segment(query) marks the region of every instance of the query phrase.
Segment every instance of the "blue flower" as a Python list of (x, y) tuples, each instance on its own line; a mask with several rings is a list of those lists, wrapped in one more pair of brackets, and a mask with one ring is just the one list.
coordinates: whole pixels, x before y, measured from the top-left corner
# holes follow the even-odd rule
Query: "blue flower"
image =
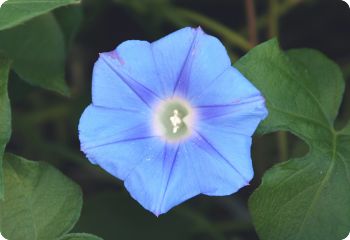
[(79, 133), (82, 150), (93, 164), (97, 164), (114, 176), (124, 181), (125, 186), (133, 198), (157, 216), (186, 200), (201, 193), (212, 196), (229, 195), (248, 185), (253, 176), (253, 171), (250, 153), (251, 137), (260, 121), (268, 115), (262, 95), (248, 80), (233, 67), (224, 47), (218, 39), (204, 33), (201, 29), (184, 28), (152, 43), (134, 40), (123, 42), (114, 51), (101, 54), (94, 66), (92, 88), (92, 104), (86, 108), (80, 120)]

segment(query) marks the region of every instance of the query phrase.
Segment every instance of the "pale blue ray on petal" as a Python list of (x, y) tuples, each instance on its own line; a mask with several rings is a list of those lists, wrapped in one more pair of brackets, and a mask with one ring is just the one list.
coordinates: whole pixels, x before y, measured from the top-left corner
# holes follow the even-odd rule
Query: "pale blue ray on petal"
[(244, 135), (231, 133), (217, 127), (208, 125), (203, 126), (198, 132), (194, 142), (208, 154), (217, 159), (217, 161), (221, 163), (225, 163), (230, 170), (235, 174), (237, 174), (237, 180), (241, 181), (245, 184), (241, 186), (243, 186), (248, 184), (252, 178), (254, 173), (253, 172), (252, 162), (250, 152), (251, 144), (252, 140), (250, 136), (246, 136)]
[(115, 57), (116, 52), (111, 52), (107, 53), (104, 53), (100, 54), (100, 58), (112, 71), (134, 94), (147, 106), (151, 109), (155, 103), (160, 101), (160, 97), (156, 94), (152, 91), (154, 90), (148, 88), (141, 83), (137, 80), (132, 77), (126, 70), (124, 67), (124, 63), (120, 63), (120, 61), (119, 57)]
[(231, 66), (230, 59), (224, 46), (218, 39), (203, 32), (201, 28), (197, 28), (195, 37), (188, 56), (184, 65), (183, 70), (179, 78), (178, 85), (176, 86), (175, 95), (191, 98), (192, 97), (200, 94), (207, 89), (208, 85), (221, 75), (225, 70)]
[(133, 40), (122, 42), (114, 51), (110, 52), (110, 55), (120, 62), (121, 68), (130, 76), (144, 86), (149, 89), (153, 91), (156, 95), (160, 97), (164, 97), (164, 91), (163, 86), (158, 71), (162, 71), (162, 69), (157, 70), (154, 58), (151, 45), (149, 42), (145, 41)]
[(160, 207), (159, 215), (165, 213), (175, 206), (187, 200), (188, 199), (200, 194), (200, 187), (197, 175), (194, 166), (199, 159), (197, 155), (196, 158), (188, 158), (188, 154), (185, 148), (186, 143), (182, 143), (179, 147), (178, 152), (172, 166), (172, 170), (169, 176), (167, 187), (164, 191), (163, 201)]
[[(80, 119), (79, 126), (79, 136), (83, 149), (96, 146), (113, 141), (118, 141), (129, 138), (135, 138), (145, 136), (152, 136), (153, 134), (149, 123), (150, 121), (150, 113), (141, 113), (132, 110), (114, 109), (107, 108), (90, 105), (85, 110)], [(133, 131), (135, 130), (141, 129), (144, 131)]]
[(177, 144), (164, 144), (161, 152), (158, 152), (158, 157), (150, 160), (141, 162), (126, 178), (124, 184), (133, 198), (137, 200), (142, 206), (152, 212), (157, 216), (163, 213), (172, 207), (165, 202), (166, 193), (172, 177), (175, 175), (173, 171), (175, 166), (179, 147)]
[[(204, 141), (200, 138), (194, 138), (181, 144), (175, 161), (172, 170), (164, 197), (163, 205), (161, 213), (164, 213), (173, 207), (201, 193), (208, 195), (219, 196), (228, 195), (237, 191), (242, 187), (247, 185), (247, 180), (243, 179), (241, 175), (229, 164), (221, 159), (220, 158), (217, 153), (212, 152)], [(249, 174), (248, 178), (252, 178)]]
[(172, 97), (175, 86), (184, 67), (187, 57), (188, 56), (193, 42), (196, 35), (196, 30), (190, 27), (186, 27), (170, 34), (152, 43), (151, 44), (155, 63), (158, 70), (159, 78), (162, 82), (165, 92), (165, 96)]
[(186, 99), (189, 90), (189, 86), (191, 81), (191, 73), (194, 61), (196, 58), (198, 47), (204, 33), (201, 29), (202, 28), (198, 28), (195, 30), (193, 29), (195, 32), (191, 45), (184, 62), (180, 73), (175, 84), (173, 91), (173, 95), (179, 97), (185, 97)]
[(146, 111), (147, 106), (144, 103), (115, 73), (106, 63), (101, 57), (97, 61), (94, 66), (93, 72), (92, 91), (92, 101), (94, 105), (103, 107), (114, 108), (118, 108), (133, 109), (142, 111)]
[(191, 103), (195, 106), (212, 105), (238, 103), (246, 98), (254, 97), (261, 95), (260, 91), (241, 74), (238, 70), (233, 67), (229, 67), (216, 78), (209, 84), (200, 93), (191, 95), (190, 99)]
[(258, 125), (267, 115), (267, 110), (265, 106), (265, 102), (264, 98), (260, 95), (252, 97), (246, 98), (231, 104), (221, 105), (213, 105), (197, 107), (196, 110), (198, 117), (196, 129), (205, 129), (209, 124), (218, 130), (225, 131), (234, 134), (234, 133), (248, 136), (252, 136)]
[[(184, 144), (185, 151), (184, 151), (182, 156), (187, 161), (191, 161), (193, 166), (193, 176), (189, 176), (190, 178), (195, 176), (197, 180), (200, 193), (213, 196), (219, 196), (228, 195), (238, 191), (241, 187), (246, 186), (253, 175), (252, 168), (243, 178), (241, 175), (231, 164), (227, 162), (211, 149), (201, 137), (197, 136)], [(188, 189), (188, 194), (193, 193), (197, 193), (197, 189)], [(234, 155), (228, 160), (233, 161)]]
[(149, 108), (154, 102), (159, 101), (159, 98), (155, 95), (153, 91), (147, 88), (132, 77), (123, 69), (122, 64), (118, 58), (111, 53), (102, 53), (94, 66), (92, 88), (92, 101), (94, 105), (103, 107), (114, 108), (137, 109), (141, 111), (148, 111), (144, 108)]
[[(140, 164), (146, 161), (150, 161), (159, 160), (159, 154), (162, 150), (162, 144), (160, 144), (158, 139), (150, 137), (151, 138), (141, 138), (137, 140), (116, 142), (112, 144), (106, 145), (96, 148), (92, 148), (86, 151), (86, 155), (90, 160), (91, 162), (96, 164), (107, 171), (112, 175), (120, 179), (125, 181), (128, 176), (133, 173), (134, 169)], [(148, 191), (146, 188), (144, 191)]]

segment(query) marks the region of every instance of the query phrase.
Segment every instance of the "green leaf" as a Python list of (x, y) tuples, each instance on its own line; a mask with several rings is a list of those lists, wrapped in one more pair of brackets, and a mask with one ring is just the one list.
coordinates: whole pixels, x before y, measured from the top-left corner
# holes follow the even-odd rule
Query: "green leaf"
[(17, 240), (41, 240), (56, 239), (69, 231), (74, 225), (79, 217), (82, 204), (82, 195), (79, 186), (77, 185), (57, 170), (46, 163), (29, 161), (23, 158), (9, 154), (5, 154), (4, 166), (5, 200), (0, 201), (0, 228), (2, 233), (6, 239)]
[(8, 29), (33, 18), (51, 11), (56, 8), (70, 4), (77, 3), (81, 2), (78, 0), (21, 0), (9, 0), (4, 3), (0, 9), (0, 30)]
[(62, 94), (67, 95), (69, 91), (65, 83), (65, 61), (66, 55), (65, 40), (59, 25), (53, 15), (51, 13), (43, 15), (15, 28), (4, 31), (0, 31), (0, 50), (4, 51), (8, 58), (14, 60), (13, 68), (20, 77), (33, 85), (40, 86), (46, 89), (56, 91)]
[(101, 240), (103, 239), (96, 236), (90, 234), (82, 233), (74, 233), (72, 234), (68, 234), (59, 239), (60, 240)]
[(11, 113), (10, 104), (8, 96), (8, 77), (10, 66), (10, 62), (0, 56), (0, 199), (2, 199), (4, 194), (3, 181), (3, 172), (2, 165), (4, 152), (6, 145), (10, 139), (11, 133)]
[(215, 231), (210, 223), (204, 218), (187, 208), (183, 208), (179, 207), (169, 213), (158, 218), (143, 209), (137, 202), (132, 200), (127, 193), (106, 192), (95, 195), (84, 202), (84, 206), (81, 217), (74, 230), (78, 232), (83, 232), (87, 231), (93, 233), (106, 239), (116, 239), (116, 235), (120, 239), (137, 240), (141, 239), (164, 240), (194, 239), (193, 236), (197, 234), (204, 233), (212, 239), (222, 240), (225, 239), (221, 234)]
[(306, 156), (279, 164), (266, 172), (260, 186), (251, 197), (249, 203), (251, 212), (256, 229), (262, 240), (299, 240), (344, 239), (350, 230), (350, 125), (342, 131), (336, 131), (333, 126), (344, 91), (344, 81), (339, 67), (321, 53), (309, 49), (293, 50), (286, 52), (281, 51), (276, 40), (271, 40), (253, 49), (236, 64), (237, 68), (261, 90), (266, 99), (267, 106), (269, 110), (269, 116), (260, 127), (261, 132), (266, 133), (281, 130), (287, 130), (299, 137), (309, 145), (309, 152)]

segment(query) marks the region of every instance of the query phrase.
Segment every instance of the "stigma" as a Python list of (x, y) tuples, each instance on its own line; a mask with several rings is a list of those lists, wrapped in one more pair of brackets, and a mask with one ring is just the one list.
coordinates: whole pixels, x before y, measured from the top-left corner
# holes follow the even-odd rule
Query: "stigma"
[(176, 108), (173, 112), (173, 114), (170, 118), (171, 123), (173, 127), (173, 132), (174, 134), (177, 133), (178, 130), (180, 126), (179, 126), (182, 122), (181, 118), (179, 117), (179, 113), (177, 109)]

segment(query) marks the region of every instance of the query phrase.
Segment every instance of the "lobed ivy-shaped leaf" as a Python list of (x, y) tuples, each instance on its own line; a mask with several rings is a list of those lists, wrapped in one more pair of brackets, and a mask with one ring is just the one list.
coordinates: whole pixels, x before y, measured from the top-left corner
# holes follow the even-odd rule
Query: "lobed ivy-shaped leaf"
[(4, 58), (0, 56), (0, 199), (2, 199), (4, 194), (3, 181), (3, 171), (2, 167), (3, 157), (6, 145), (10, 138), (11, 134), (11, 113), (10, 104), (8, 96), (8, 77), (10, 66), (10, 62)]
[(0, 9), (0, 30), (7, 29), (18, 25), (37, 16), (47, 13), (55, 9), (66, 5), (80, 2), (80, 0), (9, 0), (4, 3)]
[(337, 131), (334, 127), (334, 123), (342, 97), (344, 89), (344, 81), (340, 70), (338, 66), (318, 51), (307, 49), (292, 50), (284, 52), (280, 49), (276, 40), (272, 40), (256, 47), (237, 62), (236, 67), (261, 90), (266, 99), (267, 106), (269, 110), (269, 116), (260, 127), (262, 134), (279, 130), (289, 131), (307, 143), (309, 147), (309, 152), (306, 156), (279, 164), (266, 172), (259, 187), (252, 195), (249, 202), (250, 209), (255, 227), (261, 240), (318, 240), (322, 239), (337, 240), (344, 239), (350, 231), (350, 123), (343, 130)]
[(32, 240), (75, 239), (98, 240), (99, 238), (84, 234), (65, 234), (71, 230), (79, 218), (82, 204), (82, 196), (80, 187), (53, 167), (46, 163), (29, 161), (21, 157), (10, 154), (5, 154), (4, 163), (5, 200), (0, 201), (0, 231), (6, 239), (17, 240)]

